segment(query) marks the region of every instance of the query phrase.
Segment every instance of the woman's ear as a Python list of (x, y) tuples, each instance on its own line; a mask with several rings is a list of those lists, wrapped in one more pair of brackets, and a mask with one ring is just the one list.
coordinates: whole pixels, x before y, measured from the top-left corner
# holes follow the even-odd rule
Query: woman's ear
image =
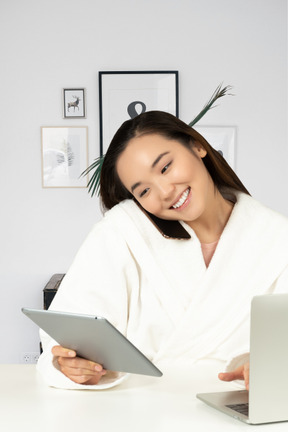
[(207, 155), (207, 152), (203, 147), (197, 140), (194, 144), (193, 149), (198, 156), (202, 159), (203, 158)]

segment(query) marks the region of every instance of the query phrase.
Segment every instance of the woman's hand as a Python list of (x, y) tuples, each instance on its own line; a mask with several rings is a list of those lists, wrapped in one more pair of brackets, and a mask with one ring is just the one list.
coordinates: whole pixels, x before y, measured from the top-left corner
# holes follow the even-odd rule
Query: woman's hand
[(219, 373), (218, 378), (223, 381), (231, 381), (241, 379), (239, 380), (244, 380), (246, 389), (249, 390), (249, 363), (245, 363), (245, 364), (230, 372), (223, 373)]
[(63, 346), (54, 346), (52, 349), (52, 353), (56, 358), (60, 367), (61, 372), (67, 377), (76, 383), (80, 384), (93, 385), (98, 383), (102, 376), (106, 374), (106, 370), (103, 369), (101, 365), (91, 361), (81, 358), (77, 357), (76, 352), (62, 347)]

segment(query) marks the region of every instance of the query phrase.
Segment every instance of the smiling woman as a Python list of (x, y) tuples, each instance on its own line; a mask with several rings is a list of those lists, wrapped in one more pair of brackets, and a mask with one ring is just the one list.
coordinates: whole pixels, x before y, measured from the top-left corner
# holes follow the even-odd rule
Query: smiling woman
[[(140, 151), (141, 141), (145, 147), (150, 143), (150, 147), (155, 149), (155, 160), (149, 162), (158, 165), (158, 159), (162, 151), (167, 154), (164, 144), (159, 150), (159, 154), (156, 155), (157, 151), (156, 144), (162, 140), (163, 143), (173, 142), (179, 150), (179, 144), (186, 148), (186, 150), (195, 155), (195, 151), (203, 158), (203, 162), (215, 185), (220, 190), (231, 188), (247, 193), (249, 193), (237, 176), (217, 150), (216, 150), (195, 130), (171, 114), (159, 111), (150, 111), (125, 122), (119, 129), (112, 140), (105, 157), (103, 163), (100, 180), (100, 194), (102, 202), (105, 208), (109, 209), (123, 200), (128, 198), (132, 198), (133, 189), (125, 187), (119, 176), (117, 169), (117, 163), (120, 157), (128, 145), (132, 149), (132, 143), (136, 144), (138, 148), (135, 152)], [(138, 161), (145, 155), (139, 153)], [(169, 148), (175, 148), (172, 143)]]
[(193, 222), (205, 217), (207, 213), (213, 214), (212, 207), (219, 205), (219, 201), (225, 201), (219, 193), (215, 194), (214, 184), (202, 160), (207, 152), (197, 142), (190, 150), (177, 141), (168, 139), (161, 135), (153, 135), (144, 135), (132, 139), (118, 159), (116, 167), (119, 177), (123, 185), (146, 210), (159, 218), (169, 220), (181, 220), (193, 227)]
[[(151, 110), (124, 123), (116, 133), (104, 158), (100, 180), (100, 198), (107, 211), (103, 219), (95, 225), (76, 257), (51, 305), (52, 309), (96, 315), (105, 317), (161, 369), (162, 362), (175, 365), (175, 374), (182, 363), (220, 361), (223, 367), (226, 361), (233, 359), (230, 372), (219, 374), (222, 381), (243, 378), (248, 387), (246, 356), (249, 344), (249, 318), (251, 298), (258, 294), (288, 291), (288, 258), (286, 248), (288, 240), (288, 222), (286, 218), (266, 208), (252, 198), (237, 176), (224, 159), (199, 133), (171, 114)], [(79, 357), (70, 347), (61, 347), (42, 333), (43, 352), (38, 366), (50, 385), (58, 387), (99, 389), (114, 386), (124, 379), (122, 375), (108, 371), (101, 365)]]
[(200, 241), (211, 242), (218, 239), (226, 224), (233, 207), (230, 195), (225, 199), (228, 190), (237, 190), (248, 194), (246, 189), (222, 156), (196, 131), (177, 118), (168, 113), (157, 111), (152, 111), (140, 115), (136, 118), (124, 123), (113, 138), (103, 163), (100, 182), (100, 195), (106, 208), (110, 208), (125, 199), (134, 197), (145, 210), (161, 219), (186, 222), (196, 233)]

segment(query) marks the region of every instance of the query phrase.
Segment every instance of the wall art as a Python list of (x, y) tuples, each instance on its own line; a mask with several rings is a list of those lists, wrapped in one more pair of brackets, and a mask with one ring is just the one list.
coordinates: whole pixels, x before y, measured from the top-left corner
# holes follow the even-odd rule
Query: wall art
[(81, 177), (81, 173), (88, 167), (88, 126), (79, 127), (75, 126), (69, 127), (53, 127), (41, 127), (42, 147), (42, 184), (44, 188), (49, 187), (87, 187), (88, 180), (87, 176)]
[(123, 122), (147, 111), (156, 110), (166, 111), (178, 117), (179, 98), (178, 93), (178, 71), (99, 71), (99, 96), (100, 128), (100, 155), (105, 154), (108, 147), (115, 133)]
[(71, 88), (67, 89), (63, 89), (63, 118), (86, 118), (86, 96), (84, 88)]

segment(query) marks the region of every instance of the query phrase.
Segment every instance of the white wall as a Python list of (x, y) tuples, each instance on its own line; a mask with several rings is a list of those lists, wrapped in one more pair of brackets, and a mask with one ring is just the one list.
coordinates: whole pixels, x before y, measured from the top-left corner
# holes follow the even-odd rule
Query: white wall
[[(92, 226), (101, 216), (96, 199), (91, 199), (85, 189), (42, 189), (41, 184), (41, 157), (40, 126), (87, 125), (89, 129), (89, 153), (91, 162), (98, 154), (98, 89), (97, 74), (99, 70), (180, 70), (180, 117), (187, 122), (201, 109), (219, 83), (234, 85), (234, 97), (226, 97), (201, 122), (206, 125), (234, 125), (238, 126), (237, 161), (236, 170), (252, 194), (270, 206), (288, 215), (288, 204), (286, 199), (287, 169), (287, 23), (286, 0), (48, 0), (0, 0), (1, 77), (0, 106), (1, 128), (0, 132), (1, 242), (0, 260), (1, 348), (0, 362), (19, 362), (21, 352), (38, 350), (38, 331), (20, 312), (21, 306), (42, 307), (42, 289), (52, 274), (66, 271), (75, 253)], [(63, 121), (61, 109), (61, 89), (75, 86), (86, 87), (88, 119)]]

